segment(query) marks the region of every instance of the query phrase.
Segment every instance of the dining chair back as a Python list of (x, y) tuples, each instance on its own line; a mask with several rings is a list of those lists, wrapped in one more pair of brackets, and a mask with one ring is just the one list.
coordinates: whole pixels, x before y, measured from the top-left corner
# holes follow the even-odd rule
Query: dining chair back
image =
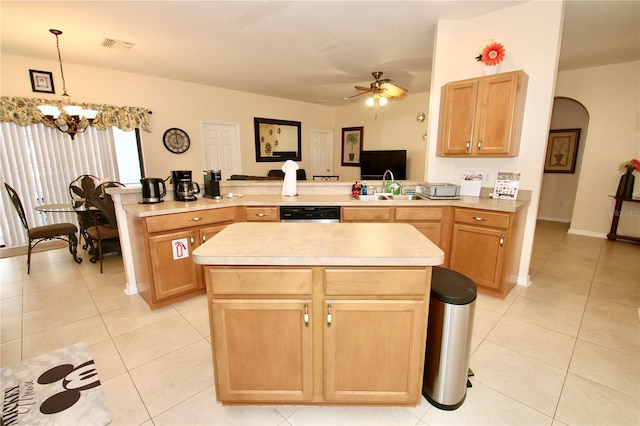
[(31, 254), (34, 247), (41, 242), (51, 240), (62, 240), (68, 242), (69, 250), (76, 262), (81, 263), (82, 259), (77, 257), (77, 240), (76, 233), (78, 229), (73, 223), (62, 223), (32, 227), (30, 227), (27, 219), (23, 205), (16, 191), (6, 183), (4, 184), (13, 205), (20, 218), (23, 226), (27, 232), (28, 240), (27, 263), (27, 273), (30, 273)]
[(69, 192), (73, 209), (76, 211), (80, 233), (80, 239), (84, 239), (83, 249), (87, 250), (89, 243), (89, 237), (87, 234), (86, 229), (93, 223), (86, 210), (86, 205), (85, 201), (89, 193), (94, 190), (100, 184), (100, 179), (94, 175), (88, 174), (83, 174), (74, 179), (69, 185)]
[(120, 252), (120, 245), (115, 208), (113, 200), (110, 194), (105, 191), (107, 188), (120, 187), (125, 186), (119, 182), (109, 181), (101, 184), (87, 194), (85, 201), (86, 211), (91, 219), (92, 223), (86, 230), (90, 240), (90, 254), (92, 254), (90, 261), (93, 263), (100, 261), (100, 272), (103, 273), (103, 254), (113, 252)]

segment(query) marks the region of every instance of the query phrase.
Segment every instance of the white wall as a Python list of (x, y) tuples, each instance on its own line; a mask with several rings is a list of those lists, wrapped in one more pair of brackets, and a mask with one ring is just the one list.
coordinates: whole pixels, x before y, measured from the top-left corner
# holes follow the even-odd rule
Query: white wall
[[(614, 202), (610, 195), (615, 194), (622, 171), (618, 168), (621, 164), (635, 158), (640, 159), (640, 61), (569, 71), (559, 74), (556, 95), (572, 98), (583, 104), (589, 113), (589, 127), (585, 150), (572, 219), (570, 232), (605, 237), (610, 228)], [(639, 205), (628, 203), (624, 205), (628, 214), (621, 218), (618, 233), (640, 237)], [(640, 175), (635, 172), (636, 180), (634, 195), (640, 194)]]
[[(522, 172), (520, 188), (532, 191), (532, 199), (528, 211), (518, 281), (519, 285), (527, 283), (546, 145), (552, 106), (563, 19), (564, 3), (556, 1), (543, 2), (530, 2), (471, 19), (455, 21), (447, 20), (439, 21), (436, 37), (431, 86), (428, 158), (425, 178), (455, 183), (459, 182), (464, 171), (469, 170), (487, 171), (491, 174), (487, 186), (493, 186), (497, 172), (504, 171)], [(482, 42), (488, 38), (493, 38), (504, 45), (506, 50), (505, 60), (501, 64), (500, 71), (524, 70), (529, 77), (521, 143), (519, 156), (514, 158), (476, 159), (445, 158), (436, 156), (438, 118), (440, 103), (440, 88), (448, 82), (482, 75), (480, 64), (474, 59)]]

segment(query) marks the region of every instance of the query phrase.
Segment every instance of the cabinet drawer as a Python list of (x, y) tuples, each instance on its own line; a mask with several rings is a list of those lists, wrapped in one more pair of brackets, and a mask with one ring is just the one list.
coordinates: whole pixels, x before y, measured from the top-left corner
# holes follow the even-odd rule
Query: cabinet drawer
[(145, 218), (147, 229), (149, 233), (179, 229), (222, 222), (231, 222), (236, 220), (235, 207), (226, 207), (224, 208), (203, 210), (149, 217)]
[(443, 208), (439, 207), (396, 207), (395, 212), (395, 221), (441, 221), (443, 214)]
[(209, 268), (207, 273), (209, 278), (208, 285), (212, 294), (221, 295), (249, 295), (253, 294), (270, 295), (307, 295), (312, 293), (312, 268), (295, 269), (291, 268)]
[(391, 221), (392, 217), (392, 207), (343, 207), (341, 214), (342, 221), (362, 221), (385, 222)]
[(246, 222), (277, 222), (280, 220), (279, 215), (279, 207), (272, 206), (274, 207), (246, 207), (245, 210)]
[(361, 295), (366, 296), (389, 295), (422, 296), (428, 291), (430, 280), (427, 268), (413, 269), (384, 269), (368, 268), (366, 269), (326, 269), (324, 277), (325, 295), (329, 296), (344, 295)]
[(455, 211), (455, 222), (484, 226), (507, 229), (509, 225), (510, 214), (505, 213), (492, 212), (484, 210), (460, 209), (458, 207)]

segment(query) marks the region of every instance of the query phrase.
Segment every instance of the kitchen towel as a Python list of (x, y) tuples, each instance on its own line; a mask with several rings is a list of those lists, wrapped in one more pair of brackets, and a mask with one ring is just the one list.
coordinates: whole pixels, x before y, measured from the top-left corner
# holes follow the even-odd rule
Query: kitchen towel
[(285, 173), (284, 178), (283, 186), (281, 195), (286, 196), (297, 196), (297, 171), (299, 168), (298, 164), (291, 160), (287, 160), (282, 167), (282, 171)]

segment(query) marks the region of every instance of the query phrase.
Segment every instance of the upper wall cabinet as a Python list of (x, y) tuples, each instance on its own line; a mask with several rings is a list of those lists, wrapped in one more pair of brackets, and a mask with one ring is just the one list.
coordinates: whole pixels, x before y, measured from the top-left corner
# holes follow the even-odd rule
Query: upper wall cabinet
[(518, 156), (528, 77), (523, 71), (516, 71), (448, 83), (442, 88), (437, 156), (513, 157)]

